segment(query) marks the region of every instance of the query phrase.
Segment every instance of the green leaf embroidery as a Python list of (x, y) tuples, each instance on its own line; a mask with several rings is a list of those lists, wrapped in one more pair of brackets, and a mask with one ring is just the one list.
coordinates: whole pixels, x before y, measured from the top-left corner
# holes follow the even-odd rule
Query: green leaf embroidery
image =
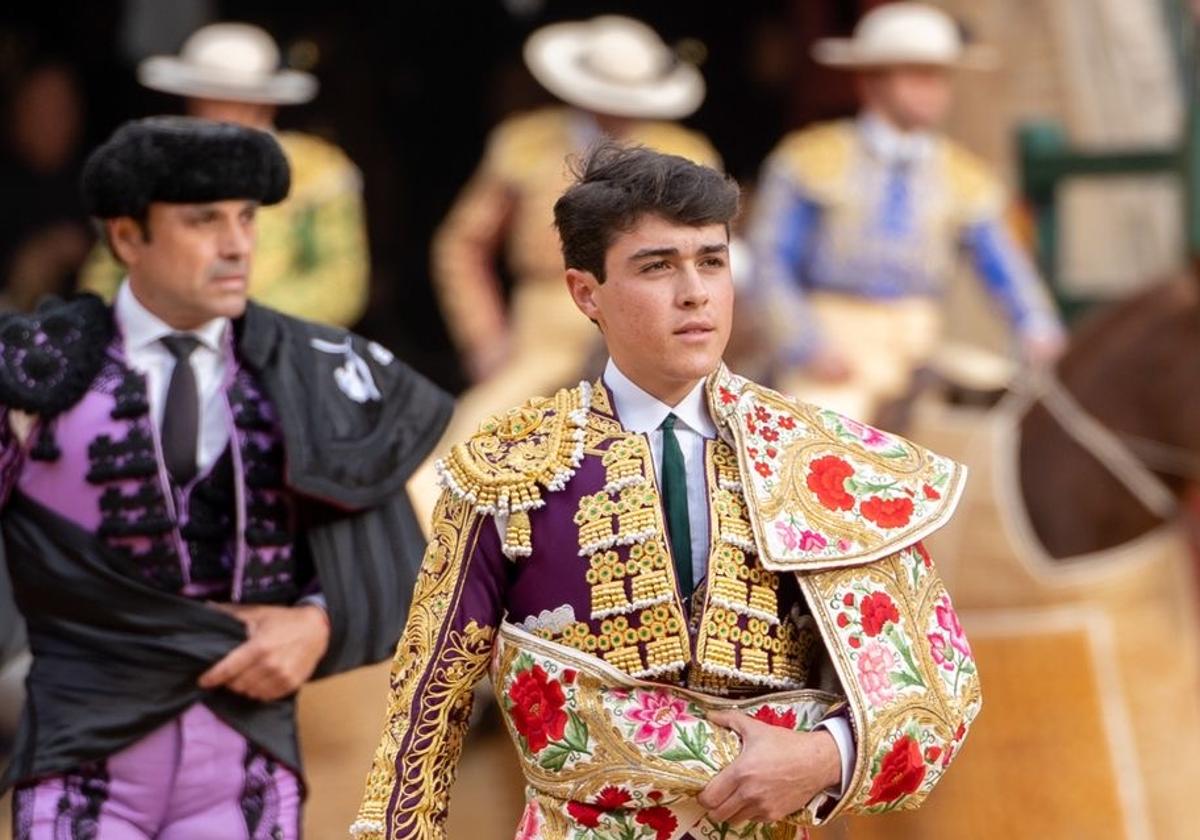
[(573, 712), (569, 714), (569, 719), (565, 734), (565, 742), (572, 750), (583, 753), (588, 751), (588, 729), (586, 723)]
[(556, 743), (549, 746), (543, 750), (538, 761), (539, 766), (547, 770), (558, 771), (562, 770), (571, 753), (570, 749), (565, 746)]

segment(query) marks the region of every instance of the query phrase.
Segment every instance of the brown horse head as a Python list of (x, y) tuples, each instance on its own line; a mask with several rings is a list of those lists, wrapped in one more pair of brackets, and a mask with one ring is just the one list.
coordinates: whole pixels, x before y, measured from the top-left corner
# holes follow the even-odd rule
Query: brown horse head
[[(1130, 445), (1137, 457), (1150, 465), (1177, 498), (1184, 493), (1200, 459), (1200, 283), (1192, 273), (1156, 284), (1132, 298), (1100, 312), (1080, 326), (1058, 367), (1059, 380), (1086, 411)], [(1049, 554), (1060, 559), (1114, 547), (1147, 532), (1161, 522), (1095, 458), (1066, 433), (1045, 408), (1036, 405), (1022, 422), (1019, 461), (1022, 490), (1032, 525)]]

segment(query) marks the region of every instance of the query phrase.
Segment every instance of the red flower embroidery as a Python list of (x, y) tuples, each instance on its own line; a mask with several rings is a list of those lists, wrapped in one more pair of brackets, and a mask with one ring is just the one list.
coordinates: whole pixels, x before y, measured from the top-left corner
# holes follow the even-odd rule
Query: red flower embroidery
[(929, 763), (933, 763), (938, 760), (942, 753), (941, 747), (935, 745), (925, 749), (924, 756), (925, 760)]
[(756, 447), (747, 447), (746, 450), (751, 459), (757, 459), (759, 451)]
[(782, 714), (778, 712), (772, 707), (767, 704), (757, 710), (752, 717), (769, 725), (781, 727), (790, 730), (794, 729), (797, 721), (796, 713), (794, 709), (786, 709)]
[(795, 421), (792, 417), (785, 415), (780, 415), (777, 420), (777, 425), (781, 428), (788, 430), (794, 429), (795, 425)]
[(900, 618), (897, 608), (890, 596), (884, 592), (875, 592), (865, 597), (860, 606), (862, 617), (863, 632), (869, 637), (876, 637), (888, 622), (898, 622)]
[(638, 811), (635, 821), (649, 827), (656, 832), (655, 840), (665, 840), (670, 837), (677, 827), (678, 823), (676, 817), (665, 806), (656, 806)]
[(719, 394), (722, 404), (727, 405), (733, 403), (736, 399), (733, 393), (726, 388), (720, 386), (719, 390)]
[(779, 433), (775, 430), (769, 427), (763, 427), (760, 436), (763, 440), (770, 442), (778, 441), (779, 437)]
[(883, 528), (897, 528), (909, 524), (914, 507), (912, 501), (908, 498), (884, 499), (878, 496), (873, 496), (862, 503), (860, 509), (863, 516)]
[(762, 406), (755, 407), (755, 416), (758, 421), (762, 423), (767, 423), (770, 421), (771, 417), (770, 413)]
[(923, 493), (926, 499), (931, 500), (937, 500), (941, 498), (941, 494), (929, 484), (925, 484), (923, 487)]
[(952, 742), (947, 748), (942, 757), (941, 764), (941, 768), (945, 769), (951, 762), (955, 753), (955, 746)]
[(856, 649), (860, 647), (862, 643), (860, 637), (856, 636), (849, 637), (848, 643), (850, 647)]
[(932, 568), (932, 561), (931, 556), (921, 541), (918, 541), (914, 546), (915, 550), (921, 558), (926, 568)]
[(568, 719), (564, 710), (565, 698), (561, 685), (556, 681), (549, 680), (545, 671), (538, 664), (519, 674), (507, 694), (513, 703), (512, 716), (515, 729), (525, 738), (531, 753), (535, 754), (545, 748), (550, 740), (560, 740), (563, 736)]
[(926, 766), (918, 743), (911, 736), (905, 735), (896, 741), (889, 753), (883, 759), (880, 770), (873, 781), (867, 806), (883, 803), (891, 803), (918, 790), (926, 775)]
[(819, 458), (810, 464), (807, 480), (807, 487), (816, 494), (819, 502), (825, 507), (831, 510), (850, 510), (854, 504), (854, 499), (844, 488), (845, 481), (854, 474), (854, 469), (849, 463), (835, 456), (830, 455)]
[(839, 628), (844, 628), (848, 626), (850, 622), (849, 617), (844, 613), (839, 613), (836, 621)]
[(623, 807), (631, 801), (631, 794), (622, 788), (610, 785), (604, 788), (594, 800), (594, 804), (602, 810), (607, 811), (615, 810)]
[(773, 447), (768, 446), (765, 451), (767, 458), (772, 459), (776, 457), (778, 451)]
[(567, 804), (567, 810), (571, 817), (575, 819), (579, 824), (588, 828), (597, 828), (601, 815), (601, 811), (595, 806), (571, 800)]
[(766, 462), (760, 461), (755, 464), (755, 469), (759, 474), (765, 478), (770, 477), (773, 472), (772, 468)]
[(563, 678), (564, 683), (569, 685), (574, 684), (577, 676), (577, 671), (573, 669), (564, 669)]

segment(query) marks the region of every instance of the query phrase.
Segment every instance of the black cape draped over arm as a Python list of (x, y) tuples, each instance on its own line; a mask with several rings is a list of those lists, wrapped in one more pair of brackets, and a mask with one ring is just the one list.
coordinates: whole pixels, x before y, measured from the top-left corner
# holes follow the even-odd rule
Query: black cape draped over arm
[[(306, 541), (331, 620), (330, 645), (315, 675), (327, 676), (390, 657), (402, 630), (425, 541), (405, 491), (405, 482), (438, 441), (453, 408), (450, 397), (377, 346), (344, 331), (300, 321), (252, 304), (235, 327), (239, 357), (256, 375), (279, 414), (286, 451), (286, 484), (296, 493), (301, 512), (298, 539)], [(204, 702), (226, 722), (288, 766), (301, 769), (292, 698), (261, 704), (226, 691), (202, 692), (195, 683), (200, 674), (246, 638), (240, 622), (203, 604), (142, 585), (95, 536), (16, 492), (0, 518), (14, 595), (25, 618), (34, 662), (27, 681), (27, 700), (12, 762), (0, 787), (63, 771), (121, 750), (197, 702)], [(350, 362), (369, 372), (376, 397), (357, 400), (338, 384), (336, 370)]]

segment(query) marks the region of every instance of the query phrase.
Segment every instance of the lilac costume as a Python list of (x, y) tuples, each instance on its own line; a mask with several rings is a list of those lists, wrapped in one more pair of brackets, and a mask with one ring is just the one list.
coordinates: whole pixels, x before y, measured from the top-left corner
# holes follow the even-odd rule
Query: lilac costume
[[(432, 444), (448, 413), (448, 399), (377, 346), (338, 330), (311, 325), (252, 306), (227, 341), (228, 376), (223, 386), (231, 442), (216, 463), (181, 487), (167, 477), (157, 426), (150, 420), (144, 378), (126, 365), (107, 307), (89, 297), (0, 324), (0, 523), (16, 601), (27, 621), (33, 660), (24, 719), (6, 784), (15, 784), (14, 829), (17, 840), (95, 838), (103, 840), (297, 837), (303, 793), (291, 698), (261, 704), (226, 691), (202, 692), (196, 678), (246, 637), (239, 622), (205, 605), (206, 601), (287, 605), (319, 587), (327, 599), (332, 628), (329, 648), (317, 677), (386, 657), (404, 620), (389, 601), (403, 601), (419, 554), (419, 534), (402, 490), (404, 479)], [(333, 388), (339, 364), (354, 362), (376, 389), (368, 399)], [(28, 441), (20, 444), (10, 429), (9, 407), (36, 408), (43, 409)], [(318, 349), (316, 343), (344, 348), (336, 355)]]

